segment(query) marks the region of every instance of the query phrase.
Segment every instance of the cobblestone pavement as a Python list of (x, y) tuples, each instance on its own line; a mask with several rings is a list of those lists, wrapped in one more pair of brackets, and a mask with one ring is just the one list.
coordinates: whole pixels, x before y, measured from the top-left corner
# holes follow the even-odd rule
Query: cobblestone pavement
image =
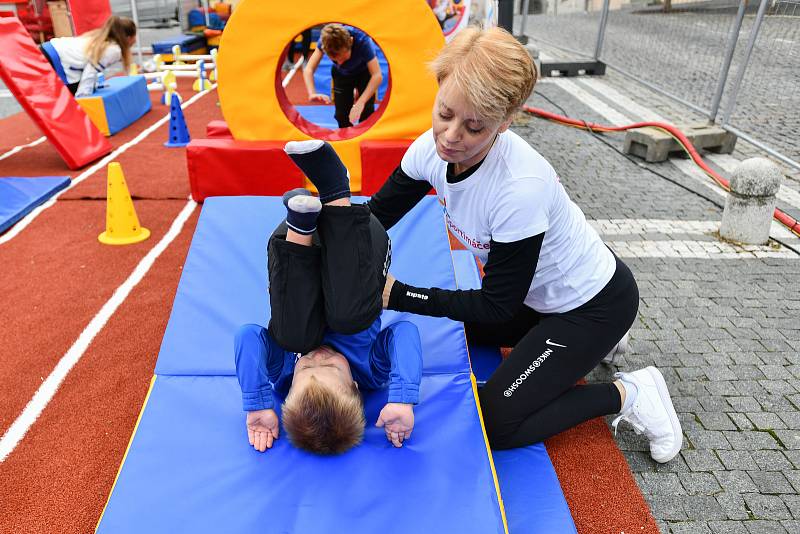
[[(513, 126), (553, 164), (570, 194), (610, 245), (623, 255), (636, 276), (641, 296), (639, 314), (631, 332), (630, 350), (613, 367), (601, 366), (587, 378), (591, 381), (609, 381), (616, 370), (629, 371), (656, 364), (666, 376), (684, 431), (684, 450), (671, 462), (663, 466), (650, 460), (646, 439), (621, 426), (617, 440), (664, 534), (771, 533), (800, 533), (800, 278), (800, 239), (782, 237), (795, 251), (773, 242), (774, 257), (758, 257), (753, 253), (731, 254), (712, 233), (722, 216), (722, 198), (685, 171), (692, 166), (685, 161), (648, 165), (666, 178), (651, 174), (590, 134), (525, 116)], [(636, 117), (636, 111), (625, 107), (626, 97), (672, 121), (692, 114), (613, 73), (602, 78), (602, 84), (625, 98), (603, 100), (625, 115)], [(529, 105), (607, 124), (608, 119), (565, 88), (563, 79), (539, 83)], [(726, 164), (760, 153), (741, 142)], [(603, 87), (587, 79), (568, 79), (590, 93)], [(699, 254), (685, 243), (715, 248), (719, 253)], [(622, 134), (605, 137), (615, 148), (622, 149)], [(796, 192), (797, 184), (787, 179), (788, 188)]]
[[(735, 17), (735, 11), (674, 13), (633, 13), (629, 11), (610, 11), (601, 59), (705, 109), (710, 109), (720, 72), (729, 31)], [(800, 163), (800, 93), (796, 89), (800, 84), (800, 17), (767, 16), (764, 20), (749, 63), (730, 124)], [(534, 38), (590, 55), (595, 51), (600, 14), (579, 12), (556, 16), (538, 15), (528, 17), (526, 34)], [(725, 109), (735, 77), (740, 68), (755, 17), (751, 13), (744, 18), (721, 109)], [(517, 28), (521, 28), (521, 17), (517, 17)]]

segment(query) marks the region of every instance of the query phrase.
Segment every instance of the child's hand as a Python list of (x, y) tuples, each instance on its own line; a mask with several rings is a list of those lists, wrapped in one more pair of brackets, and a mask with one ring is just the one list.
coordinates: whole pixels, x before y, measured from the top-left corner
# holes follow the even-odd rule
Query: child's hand
[(381, 411), (376, 424), (377, 427), (383, 427), (385, 431), (387, 439), (396, 447), (402, 447), (403, 441), (410, 438), (414, 424), (414, 420), (413, 405), (402, 403), (387, 403)]
[(309, 100), (312, 102), (320, 102), (324, 104), (329, 104), (331, 103), (331, 99), (326, 95), (318, 93), (314, 93), (309, 96)]
[(248, 433), (249, 443), (258, 451), (263, 452), (267, 449), (271, 448), (274, 440), (278, 439), (279, 435), (279, 421), (276, 412), (272, 409), (252, 411), (247, 412), (246, 424)]
[(364, 110), (365, 105), (361, 103), (356, 102), (352, 107), (349, 116), (349, 121), (355, 125), (359, 121), (360, 117)]

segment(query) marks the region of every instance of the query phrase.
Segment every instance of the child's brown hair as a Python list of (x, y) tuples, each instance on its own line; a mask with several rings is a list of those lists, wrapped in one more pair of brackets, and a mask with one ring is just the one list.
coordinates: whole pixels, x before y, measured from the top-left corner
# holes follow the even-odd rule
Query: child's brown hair
[(106, 21), (102, 27), (91, 31), (86, 34), (89, 38), (86, 51), (90, 63), (97, 65), (100, 61), (107, 47), (111, 43), (115, 43), (120, 47), (125, 73), (129, 71), (132, 59), (130, 39), (136, 35), (137, 31), (136, 24), (129, 18), (112, 15)]
[(331, 23), (324, 26), (321, 31), (321, 39), (323, 51), (327, 53), (335, 53), (352, 48), (353, 38), (349, 31), (341, 24), (335, 23)]
[(290, 394), (282, 408), (283, 426), (290, 440), (296, 447), (320, 454), (340, 454), (360, 443), (363, 437), (365, 425), (365, 418), (362, 397), (355, 384), (346, 391), (334, 391), (320, 383), (312, 377), (306, 388), (295, 394)]

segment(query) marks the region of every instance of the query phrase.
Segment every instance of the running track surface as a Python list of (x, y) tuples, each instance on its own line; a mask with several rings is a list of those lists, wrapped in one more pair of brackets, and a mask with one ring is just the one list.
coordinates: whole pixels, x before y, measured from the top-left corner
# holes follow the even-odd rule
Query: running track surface
[[(17, 236), (0, 246), (0, 295), (4, 295), (0, 316), (0, 435), (4, 434), (66, 351), (148, 251), (158, 243), (187, 202), (189, 191), (184, 149), (164, 149), (168, 124), (163, 125), (117, 158), (122, 165), (141, 224), (153, 231), (150, 240), (128, 247), (108, 247), (97, 242), (97, 235), (105, 229), (105, 167), (65, 193)], [(103, 508), (149, 386), (183, 264), (197, 220), (197, 209), (179, 234), (101, 330), (17, 447), (0, 465), (0, 533), (92, 533)], [(579, 533), (658, 533), (657, 525), (603, 419), (596, 419), (548, 440), (547, 445)], [(0, 176), (79, 175), (82, 171), (68, 171), (54, 149), (47, 142), (25, 149), (0, 162)], [(0, 155), (41, 135), (24, 113), (0, 120)], [(215, 90), (210, 92), (184, 111), (192, 138), (204, 137), (207, 121), (222, 118)], [(167, 113), (153, 93), (153, 110), (131, 127), (110, 138), (115, 148), (130, 140)], [(179, 87), (186, 100), (193, 95), (186, 82)], [(203, 446), (187, 436), (186, 447)]]

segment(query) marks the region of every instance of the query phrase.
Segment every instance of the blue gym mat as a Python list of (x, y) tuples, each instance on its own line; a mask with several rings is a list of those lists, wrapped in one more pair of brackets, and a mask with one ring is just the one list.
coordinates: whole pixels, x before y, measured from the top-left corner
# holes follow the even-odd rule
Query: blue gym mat
[(47, 176), (43, 177), (0, 177), (0, 235), (29, 213), (56, 193), (70, 184), (70, 178), (66, 176)]
[[(503, 451), (492, 452), (503, 499), (510, 534), (523, 534), (576, 533), (575, 527), (556, 474), (544, 445), (540, 443), (529, 447)], [(479, 289), (482, 285), (475, 257), (468, 250), (453, 250), (452, 255), (458, 289)], [(473, 373), (479, 385), (485, 382), (502, 360), (499, 348), (469, 345), (469, 354)]]
[[(292, 448), (283, 435), (267, 453), (254, 452), (247, 442), (239, 388), (233, 372), (232, 337), (238, 325), (247, 322), (267, 323), (269, 313), (266, 289), (266, 240), (286, 212), (277, 197), (215, 197), (205, 203), (183, 271), (158, 360), (155, 379), (97, 532), (280, 532), (313, 533), (504, 532), (503, 519), (473, 393), (462, 324), (447, 320), (386, 312), (384, 320), (411, 319), (419, 326), (425, 355), (425, 367), (413, 438), (400, 450), (390, 447), (381, 430), (371, 426), (386, 399), (385, 390), (368, 394), (364, 400), (368, 424), (363, 445), (338, 457), (319, 457)], [(426, 198), (390, 232), (393, 240), (393, 274), (410, 283), (455, 288), (455, 280), (441, 208), (433, 197)], [(512, 498), (521, 528), (512, 532), (575, 532), (568, 514), (560, 514), (563, 498), (545, 452), (536, 456), (527, 452), (520, 470), (518, 456), (511, 457), (519, 498)]]
[(306, 120), (313, 123), (318, 126), (329, 129), (338, 129), (338, 123), (335, 118), (335, 107), (332, 105), (299, 105), (301, 106), (294, 106), (298, 113)]

